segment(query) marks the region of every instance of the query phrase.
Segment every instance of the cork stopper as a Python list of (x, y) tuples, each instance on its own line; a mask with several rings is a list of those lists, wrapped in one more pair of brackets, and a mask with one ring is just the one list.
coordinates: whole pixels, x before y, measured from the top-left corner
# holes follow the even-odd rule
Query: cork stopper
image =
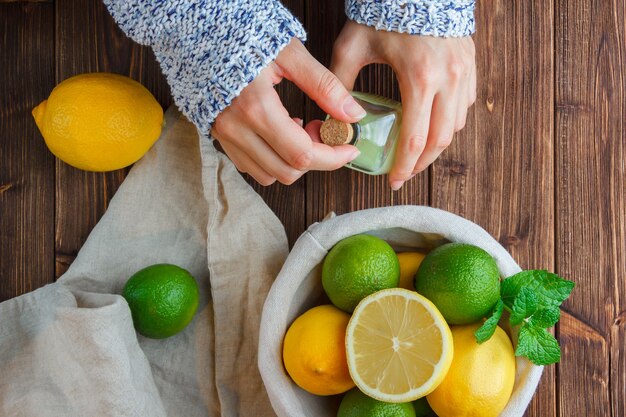
[(323, 143), (330, 146), (336, 146), (350, 143), (353, 139), (354, 131), (351, 124), (331, 118), (323, 123), (320, 129), (320, 136)]

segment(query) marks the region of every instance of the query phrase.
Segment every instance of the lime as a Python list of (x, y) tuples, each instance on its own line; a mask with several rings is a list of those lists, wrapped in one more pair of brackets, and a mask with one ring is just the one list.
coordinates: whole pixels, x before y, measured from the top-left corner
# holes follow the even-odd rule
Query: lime
[(439, 247), (428, 254), (419, 267), (415, 279), (415, 289), (434, 303), (449, 324), (466, 324), (478, 321), (489, 313), (500, 297), (500, 285), (498, 268), (495, 261), (487, 252), (480, 248), (472, 245), (460, 243), (450, 243)]
[(512, 344), (507, 334), (498, 326), (492, 338), (479, 345), (474, 336), (474, 332), (480, 327), (481, 323), (469, 325), (451, 327), (454, 346), (454, 358), (447, 374), (441, 383), (427, 398), (430, 405), (439, 417), (456, 417), (460, 416), (475, 417), (495, 417), (499, 415), (508, 402), (513, 389), (516, 370), (516, 362)]
[(415, 412), (416, 417), (427, 417), (435, 415), (433, 411), (429, 405), (425, 396), (419, 399), (412, 402)]
[(352, 312), (358, 303), (365, 297), (375, 292), (383, 289), (397, 287), (399, 282), (399, 263), (398, 258), (391, 246), (381, 239), (370, 235), (355, 235), (338, 242), (329, 252), (324, 261), (322, 271), (322, 281), (323, 287), (333, 304), (344, 311)]
[(297, 318), (289, 328), (285, 336), (283, 346), (283, 359), (286, 370), (295, 383), (303, 389), (313, 394), (325, 396), (343, 393), (354, 387), (354, 383), (350, 376), (346, 359), (345, 342), (346, 328), (350, 318), (348, 314), (332, 305), (323, 305), (312, 308)]
[(137, 331), (146, 337), (158, 339), (170, 337), (184, 329), (191, 321), (197, 309), (199, 301), (199, 291), (194, 277), (184, 269), (172, 264), (156, 264), (143, 269), (135, 273), (128, 281), (123, 290), (123, 296), (127, 301), (131, 312), (134, 325)]
[(415, 417), (416, 415), (411, 403), (387, 403), (369, 397), (356, 388), (346, 393), (343, 398), (338, 411), (337, 417)]

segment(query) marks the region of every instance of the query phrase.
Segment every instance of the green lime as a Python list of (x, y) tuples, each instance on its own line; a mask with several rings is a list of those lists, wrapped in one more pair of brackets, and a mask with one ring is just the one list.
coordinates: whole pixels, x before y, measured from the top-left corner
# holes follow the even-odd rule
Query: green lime
[(427, 401), (426, 397), (423, 397), (419, 399), (412, 402), (414, 409), (416, 417), (426, 417), (433, 416), (434, 414), (433, 410), (432, 410)]
[(489, 313), (500, 297), (500, 284), (498, 268), (495, 261), (487, 252), (480, 248), (469, 244), (457, 243), (450, 243), (438, 247), (427, 255), (421, 264), (415, 276), (415, 286), (416, 290), (434, 303), (449, 324), (459, 325), (473, 323), (484, 317)]
[(322, 282), (324, 290), (334, 305), (347, 312), (352, 312), (358, 303), (367, 296), (382, 289), (398, 287), (400, 273), (398, 257), (390, 245), (380, 238), (368, 235), (355, 235), (342, 240), (331, 249), (324, 260), (322, 271)]
[(336, 417), (415, 417), (416, 415), (412, 403), (387, 403), (372, 398), (366, 395), (356, 388), (346, 392), (342, 400)]
[(127, 301), (131, 312), (134, 325), (137, 331), (146, 337), (158, 339), (170, 337), (184, 329), (191, 321), (197, 309), (199, 301), (199, 291), (194, 277), (184, 269), (172, 264), (156, 264), (143, 269), (134, 274), (128, 281), (123, 290), (123, 296)]

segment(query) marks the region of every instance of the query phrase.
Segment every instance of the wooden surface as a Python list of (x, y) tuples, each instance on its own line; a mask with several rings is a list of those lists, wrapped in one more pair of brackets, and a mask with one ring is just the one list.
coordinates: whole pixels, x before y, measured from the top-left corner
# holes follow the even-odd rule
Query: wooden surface
[[(310, 173), (292, 186), (254, 187), (284, 222), (291, 244), (310, 223), (320, 220), (330, 211), (341, 213), (364, 208), (402, 204), (425, 204), (450, 210), (480, 224), (501, 242), (524, 268), (547, 268), (577, 282), (577, 288), (565, 305), (563, 317), (555, 332), (563, 349), (562, 363), (547, 368), (526, 416), (624, 416), (626, 391), (626, 148), (626, 7), (623, 0), (482, 0), (477, 14), (478, 100), (469, 115), (467, 126), (429, 171), (417, 176), (399, 192), (391, 192), (383, 177), (370, 177), (344, 169), (330, 173)], [(48, 95), (55, 84), (72, 75), (90, 71), (109, 71), (129, 75), (146, 85), (164, 107), (171, 103), (168, 89), (150, 50), (132, 43), (119, 31), (99, 0), (0, 1), (0, 178), (0, 301), (14, 297), (53, 281), (67, 269), (128, 171), (101, 174), (80, 172), (56, 160), (47, 150), (30, 116), (30, 110)], [(341, 2), (334, 0), (285, 1), (310, 31), (307, 46), (318, 59), (328, 65), (333, 41), (344, 22)], [(363, 72), (356, 88), (400, 98), (390, 69), (374, 65)], [(320, 110), (287, 82), (278, 89), (293, 116), (320, 117)]]

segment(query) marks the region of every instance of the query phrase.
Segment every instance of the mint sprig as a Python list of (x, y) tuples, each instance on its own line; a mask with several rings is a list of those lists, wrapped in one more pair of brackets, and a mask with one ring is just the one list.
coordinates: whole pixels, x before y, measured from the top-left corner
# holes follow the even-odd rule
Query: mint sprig
[(478, 343), (482, 343), (486, 341), (492, 337), (495, 332), (498, 323), (503, 313), (504, 305), (501, 299), (499, 299), (493, 309), (491, 315), (480, 328), (475, 331), (475, 337)]
[(525, 356), (532, 362), (538, 365), (546, 365), (558, 362), (560, 358), (560, 349), (558, 341), (546, 330), (556, 324), (560, 318), (560, 312), (559, 308), (563, 301), (568, 298), (575, 286), (574, 282), (562, 278), (545, 270), (522, 271), (502, 281), (500, 294), (501, 298), (494, 307), (489, 318), (485, 322), (475, 333), (475, 337), (478, 343), (483, 343), (492, 336), (505, 308), (510, 314), (509, 322), (513, 326), (521, 325), (515, 355), (520, 356)]

